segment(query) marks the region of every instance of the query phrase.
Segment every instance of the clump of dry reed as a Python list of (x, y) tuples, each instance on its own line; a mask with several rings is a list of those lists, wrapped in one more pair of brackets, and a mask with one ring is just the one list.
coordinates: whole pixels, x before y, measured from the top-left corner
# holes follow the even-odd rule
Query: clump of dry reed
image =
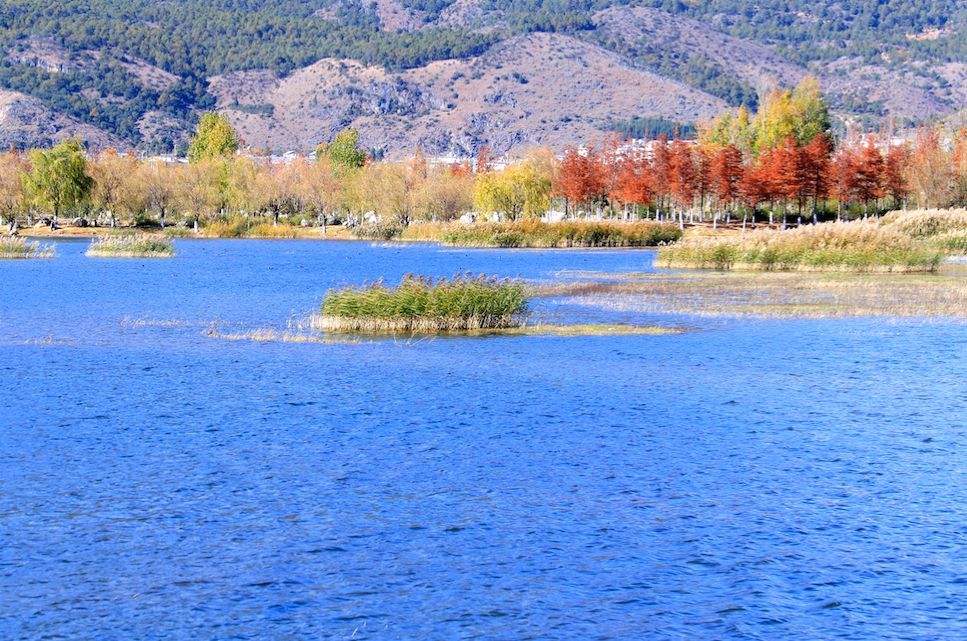
[(319, 314), (312, 318), (313, 329), (331, 332), (398, 333), (429, 334), (513, 327), (521, 325), (528, 308), (524, 286), (517, 282), (485, 276), (457, 276), (451, 279), (438, 279), (409, 275), (396, 287), (387, 287), (380, 281), (368, 285), (332, 290), (326, 294)]
[(660, 250), (656, 266), (668, 268), (691, 268), (729, 270), (766, 270), (886, 272), (924, 272), (935, 271), (942, 258), (942, 252), (919, 241), (901, 230), (873, 221), (850, 222), (809, 225), (787, 230), (762, 229), (715, 237), (692, 237)]
[(946, 210), (920, 210), (891, 212), (881, 219), (884, 225), (898, 230), (914, 238), (919, 239), (946, 253), (961, 254), (967, 253), (967, 209), (950, 209)]
[(163, 258), (175, 256), (173, 243), (170, 239), (158, 236), (142, 235), (134, 235), (130, 236), (107, 236), (94, 239), (85, 255), (92, 257), (148, 258)]
[(929, 210), (894, 211), (887, 214), (881, 219), (882, 224), (898, 230), (907, 235), (918, 238), (929, 238), (952, 232), (967, 232), (967, 209), (952, 209), (942, 210), (935, 209)]
[(42, 245), (36, 241), (29, 242), (22, 238), (15, 236), (0, 236), (0, 259), (19, 259), (42, 258), (49, 258), (54, 256), (55, 250), (53, 245)]

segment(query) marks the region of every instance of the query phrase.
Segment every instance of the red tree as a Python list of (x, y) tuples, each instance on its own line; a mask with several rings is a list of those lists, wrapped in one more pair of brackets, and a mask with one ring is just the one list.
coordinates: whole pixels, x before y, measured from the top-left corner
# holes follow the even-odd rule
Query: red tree
[(892, 198), (894, 207), (898, 207), (910, 195), (910, 188), (905, 174), (910, 162), (911, 153), (908, 145), (895, 145), (890, 147), (884, 159), (882, 178), (882, 187), (884, 192)]
[(819, 134), (808, 143), (800, 149), (799, 169), (801, 173), (800, 180), (802, 190), (801, 194), (804, 199), (812, 199), (812, 211), (814, 222), (816, 220), (819, 200), (824, 200), (829, 196), (830, 184), (830, 172), (832, 147), (829, 137), (824, 134)]
[(658, 199), (659, 208), (666, 206), (666, 200), (670, 195), (671, 155), (671, 146), (666, 135), (662, 134), (653, 142), (652, 160), (655, 194)]
[(601, 178), (597, 161), (592, 152), (582, 153), (574, 148), (567, 151), (561, 161), (554, 183), (554, 191), (565, 198), (566, 203), (576, 205), (580, 203), (588, 203), (593, 199), (599, 197), (603, 191)]
[(737, 201), (740, 195), (740, 183), (743, 175), (742, 156), (741, 152), (735, 145), (728, 145), (720, 150), (713, 156), (711, 164), (711, 180), (712, 190), (718, 200), (727, 206)]
[(489, 146), (483, 145), (480, 149), (475, 164), (475, 169), (477, 173), (486, 173), (493, 170), (495, 159)]
[(617, 201), (626, 204), (632, 204), (642, 206), (646, 206), (652, 202), (654, 195), (652, 168), (649, 160), (643, 153), (626, 154), (620, 161), (620, 166), (611, 195)]
[(856, 197), (868, 207), (870, 202), (879, 199), (883, 194), (884, 159), (875, 141), (869, 140), (860, 150), (856, 167), (855, 188)]
[(689, 206), (693, 203), (697, 187), (697, 170), (690, 145), (681, 140), (675, 140), (671, 145), (669, 156), (668, 185), (669, 191), (675, 203), (683, 209)]

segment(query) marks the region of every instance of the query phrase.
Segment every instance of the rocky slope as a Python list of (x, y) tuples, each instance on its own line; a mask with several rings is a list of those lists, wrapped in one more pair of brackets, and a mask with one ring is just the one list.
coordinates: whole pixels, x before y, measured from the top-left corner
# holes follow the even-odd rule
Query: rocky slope
[(626, 64), (615, 54), (565, 35), (531, 34), (504, 41), (481, 56), (467, 60), (449, 60), (398, 73), (345, 60), (324, 60), (281, 79), (265, 72), (243, 72), (212, 78), (211, 89), (218, 98), (218, 108), (228, 114), (249, 146), (274, 150), (310, 149), (348, 124), (359, 128), (365, 145), (391, 156), (409, 154), (419, 145), (428, 154), (472, 155), (485, 143), (499, 153), (532, 146), (558, 147), (605, 136), (611, 122), (643, 114), (689, 123), (723, 110), (725, 101)]

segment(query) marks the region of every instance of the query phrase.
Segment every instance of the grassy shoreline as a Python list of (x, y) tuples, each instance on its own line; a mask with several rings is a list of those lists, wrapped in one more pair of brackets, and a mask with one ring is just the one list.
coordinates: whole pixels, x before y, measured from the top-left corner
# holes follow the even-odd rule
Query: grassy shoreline
[(944, 257), (944, 251), (888, 222), (871, 220), (811, 225), (785, 230), (760, 229), (735, 234), (708, 236), (692, 235), (673, 245), (660, 248), (655, 267), (670, 269), (703, 269), (737, 271), (765, 271), (907, 273), (935, 272)]
[(453, 247), (562, 249), (610, 248), (651, 248), (676, 240), (682, 233), (677, 227), (652, 221), (622, 221), (544, 223), (539, 221), (500, 223), (418, 223), (394, 230), (392, 234), (360, 235), (359, 230), (341, 225), (331, 225), (326, 228), (289, 225), (256, 224), (247, 227), (231, 223), (216, 223), (200, 228), (196, 235), (192, 228), (170, 226), (164, 229), (147, 227), (65, 227), (53, 230), (48, 227), (22, 228), (18, 233), (25, 237), (48, 238), (96, 238), (138, 235), (164, 238), (313, 240), (329, 240), (369, 242), (434, 242)]

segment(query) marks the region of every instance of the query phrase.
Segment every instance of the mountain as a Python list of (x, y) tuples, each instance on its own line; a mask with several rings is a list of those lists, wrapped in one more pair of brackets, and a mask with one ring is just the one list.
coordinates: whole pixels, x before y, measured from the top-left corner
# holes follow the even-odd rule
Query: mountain
[(673, 131), (732, 106), (754, 106), (771, 86), (793, 84), (809, 73), (819, 78), (840, 128), (906, 127), (953, 116), (967, 106), (967, 6), (960, 0), (917, 2), (910, 0), (763, 0), (755, 4), (736, 0), (522, 0), (375, 0), (124, 0), (6, 0), (0, 7), (0, 145), (43, 145), (68, 135), (79, 135), (94, 147), (111, 146), (157, 152), (184, 145), (200, 112), (214, 108), (229, 114), (248, 146), (275, 151), (308, 150), (349, 124), (357, 127), (373, 152), (398, 157), (419, 147), (431, 154), (472, 155), (485, 143), (500, 153), (539, 144), (560, 147), (622, 131)]

